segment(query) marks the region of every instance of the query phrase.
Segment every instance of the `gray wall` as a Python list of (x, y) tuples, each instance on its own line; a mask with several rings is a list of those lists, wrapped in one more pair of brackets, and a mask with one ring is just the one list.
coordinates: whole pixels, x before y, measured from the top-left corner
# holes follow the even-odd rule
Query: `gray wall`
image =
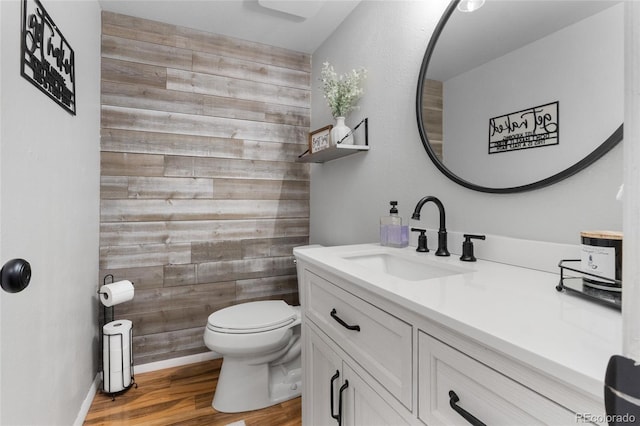
[(22, 292), (14, 294), (3, 293), (0, 302), (1, 353), (1, 376), (0, 425), (73, 425), (98, 369), (92, 352), (97, 340), (97, 320), (96, 279), (98, 268), (99, 198), (100, 8), (96, 1), (61, 2), (49, 1), (42, 3), (75, 51), (77, 115), (73, 117), (19, 75), (21, 1), (0, 1), (1, 19), (1, 167), (0, 262), (21, 256), (31, 262), (33, 274), (30, 286)]
[[(379, 216), (388, 214), (388, 200), (398, 200), (400, 213), (407, 220), (418, 199), (425, 195), (435, 195), (442, 200), (446, 208), (448, 229), (462, 232), (494, 234), (535, 240), (579, 244), (579, 231), (587, 229), (605, 229), (620, 230), (622, 226), (622, 205), (614, 200), (622, 179), (622, 144), (585, 171), (550, 187), (520, 194), (497, 195), (474, 192), (451, 182), (434, 167), (421, 144), (416, 124), (415, 95), (419, 68), (428, 42), (435, 26), (448, 2), (440, 0), (426, 2), (404, 1), (385, 2), (363, 1), (328, 40), (313, 54), (312, 93), (312, 128), (317, 129), (333, 121), (323, 98), (318, 79), (323, 61), (329, 61), (339, 74), (361, 66), (369, 70), (360, 109), (347, 118), (347, 125), (357, 123), (361, 117), (369, 116), (369, 152), (313, 166), (311, 172), (311, 242), (331, 245), (378, 241)], [(424, 206), (421, 224), (430, 228), (437, 227), (437, 212), (434, 206)], [(411, 243), (416, 244), (416, 237), (412, 235)]]

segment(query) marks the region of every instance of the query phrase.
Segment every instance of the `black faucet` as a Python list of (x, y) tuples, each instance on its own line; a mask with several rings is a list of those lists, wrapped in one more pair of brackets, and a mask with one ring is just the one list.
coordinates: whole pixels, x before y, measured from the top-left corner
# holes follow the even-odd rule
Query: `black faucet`
[(433, 196), (427, 196), (418, 201), (411, 219), (420, 220), (420, 212), (425, 203), (430, 201), (435, 203), (439, 211), (440, 221), (438, 233), (438, 248), (435, 254), (437, 256), (451, 256), (447, 248), (447, 233), (445, 224), (446, 220), (444, 207), (441, 201), (437, 198)]

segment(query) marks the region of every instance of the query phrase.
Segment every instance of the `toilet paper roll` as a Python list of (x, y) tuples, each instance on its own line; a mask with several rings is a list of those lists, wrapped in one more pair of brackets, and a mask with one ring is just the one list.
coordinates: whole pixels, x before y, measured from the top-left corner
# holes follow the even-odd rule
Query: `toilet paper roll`
[(103, 364), (105, 369), (118, 372), (130, 367), (131, 361), (131, 347), (130, 343), (131, 339), (132, 322), (129, 320), (115, 320), (103, 326)]
[(109, 393), (113, 393), (121, 391), (128, 387), (132, 382), (132, 366), (131, 338), (132, 322), (129, 320), (117, 320), (109, 323), (103, 326), (103, 390)]
[(130, 280), (123, 280), (113, 283), (104, 285), (99, 289), (101, 303), (106, 307), (110, 307), (133, 299), (134, 295), (134, 287)]
[(109, 374), (103, 374), (103, 391), (107, 393), (116, 393), (122, 391), (128, 387), (132, 384), (132, 378), (131, 374), (127, 371), (122, 371), (116, 372), (114, 371)]
[(132, 321), (125, 319), (118, 320), (112, 321), (108, 323), (103, 326), (103, 334), (108, 335), (124, 334), (129, 335), (132, 328)]

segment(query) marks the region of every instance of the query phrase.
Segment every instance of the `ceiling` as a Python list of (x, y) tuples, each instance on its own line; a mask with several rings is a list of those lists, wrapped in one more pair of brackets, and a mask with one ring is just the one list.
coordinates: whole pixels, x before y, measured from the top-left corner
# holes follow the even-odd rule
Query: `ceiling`
[(200, 30), (280, 47), (306, 53), (313, 53), (357, 6), (361, 0), (99, 0), (102, 9), (108, 11)]

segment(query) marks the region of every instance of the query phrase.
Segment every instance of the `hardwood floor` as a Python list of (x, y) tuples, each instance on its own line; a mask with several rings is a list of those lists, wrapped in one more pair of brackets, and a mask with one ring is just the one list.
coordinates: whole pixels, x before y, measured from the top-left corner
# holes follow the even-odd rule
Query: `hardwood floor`
[(110, 396), (100, 393), (95, 397), (85, 421), (84, 425), (143, 425), (147, 426), (190, 425), (200, 425), (221, 426), (242, 420), (249, 426), (301, 426), (301, 397), (265, 409), (235, 414), (219, 413), (211, 407), (211, 401), (220, 370), (221, 359), (135, 375), (138, 386), (119, 396), (113, 402)]

